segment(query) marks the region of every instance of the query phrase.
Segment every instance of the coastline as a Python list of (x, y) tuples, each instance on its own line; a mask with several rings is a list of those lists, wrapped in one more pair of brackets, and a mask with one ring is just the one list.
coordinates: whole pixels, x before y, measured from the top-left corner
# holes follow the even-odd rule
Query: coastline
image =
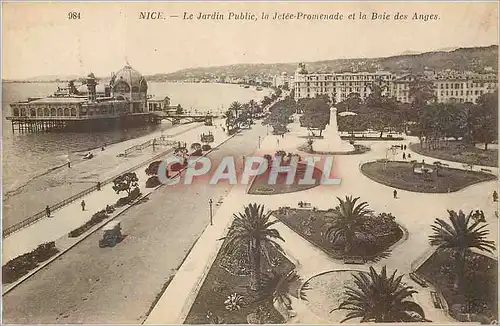
[(4, 193), (3, 227), (7, 228), (39, 212), (47, 205), (51, 206), (92, 186), (98, 182), (117, 175), (133, 166), (146, 162), (152, 157), (167, 149), (167, 146), (159, 145), (155, 152), (150, 149), (135, 152), (126, 157), (118, 157), (125, 149), (159, 136), (163, 133), (170, 136), (188, 133), (194, 129), (201, 127), (202, 123), (178, 125), (165, 131), (159, 130), (143, 136), (110, 145), (102, 152), (96, 152), (93, 160), (85, 160), (81, 159), (77, 162), (72, 161), (71, 168), (66, 168), (66, 162), (61, 166), (56, 166), (33, 178), (23, 186), (18, 186), (15, 191), (10, 191), (8, 196)]

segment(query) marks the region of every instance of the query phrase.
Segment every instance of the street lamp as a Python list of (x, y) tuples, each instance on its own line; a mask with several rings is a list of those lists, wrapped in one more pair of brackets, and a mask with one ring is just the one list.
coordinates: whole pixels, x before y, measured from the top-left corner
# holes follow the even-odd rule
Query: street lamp
[(262, 136), (258, 136), (258, 147), (260, 150), (261, 137)]
[(212, 208), (212, 204), (213, 202), (211, 198), (209, 200), (209, 204), (210, 220), (210, 225), (213, 225), (213, 219)]

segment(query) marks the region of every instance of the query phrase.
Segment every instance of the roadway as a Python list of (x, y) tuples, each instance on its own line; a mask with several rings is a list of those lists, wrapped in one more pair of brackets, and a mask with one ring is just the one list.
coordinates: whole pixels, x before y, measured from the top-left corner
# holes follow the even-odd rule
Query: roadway
[[(194, 243), (209, 223), (208, 201), (211, 197), (214, 202), (214, 216), (218, 207), (216, 203), (228, 194), (232, 187), (226, 183), (215, 185), (207, 185), (204, 181), (189, 185), (165, 186), (150, 195), (149, 200), (130, 209), (118, 218), (122, 223), (122, 228), (126, 238), (114, 248), (99, 248), (98, 241), (102, 236), (102, 230), (94, 233), (60, 258), (52, 263), (3, 297), (3, 323), (141, 323), (146, 317), (156, 297), (169, 279), (173, 276)], [(252, 154), (257, 148), (259, 137), (263, 138), (266, 134), (266, 128), (257, 123), (251, 130), (247, 130), (229, 140), (207, 156), (214, 162), (225, 156), (246, 156)], [(240, 169), (241, 159), (236, 168)]]

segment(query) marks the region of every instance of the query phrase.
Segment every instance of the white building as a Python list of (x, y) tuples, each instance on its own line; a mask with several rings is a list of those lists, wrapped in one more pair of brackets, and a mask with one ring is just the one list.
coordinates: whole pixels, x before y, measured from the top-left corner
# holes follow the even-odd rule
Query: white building
[[(377, 84), (382, 90), (382, 95), (389, 96), (403, 103), (411, 103), (410, 84), (416, 80), (415, 75), (409, 74), (398, 76), (392, 73), (381, 71), (372, 73), (368, 72), (333, 73), (308, 73), (304, 64), (301, 63), (295, 74), (293, 86), (295, 99), (306, 98), (312, 98), (318, 95), (326, 94), (334, 98), (337, 103), (345, 100), (351, 93), (357, 93), (362, 100), (366, 99), (373, 90), (373, 85)], [(440, 103), (453, 102), (470, 102), (475, 103), (482, 94), (494, 92), (498, 87), (498, 77), (493, 73), (482, 74), (467, 72), (446, 71), (439, 73), (427, 71), (420, 77), (432, 84), (436, 101)]]
[(295, 99), (306, 98), (312, 98), (318, 95), (325, 94), (335, 98), (335, 102), (340, 102), (346, 99), (352, 93), (358, 93), (361, 99), (365, 99), (372, 91), (372, 85), (376, 83), (381, 86), (384, 95), (391, 91), (391, 83), (394, 77), (391, 73), (382, 71), (374, 73), (367, 72), (337, 73), (308, 73), (304, 64), (300, 64), (296, 72), (294, 78), (294, 83)]

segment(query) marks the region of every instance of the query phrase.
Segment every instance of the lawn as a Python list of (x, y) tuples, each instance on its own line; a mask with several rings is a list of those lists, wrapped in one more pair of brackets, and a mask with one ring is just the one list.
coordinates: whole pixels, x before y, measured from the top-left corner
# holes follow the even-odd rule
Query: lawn
[[(495, 180), (496, 176), (488, 173), (443, 167), (440, 167), (438, 177), (433, 172), (429, 176), (413, 173), (413, 163), (409, 162), (395, 161), (389, 161), (386, 163), (382, 161), (370, 162), (366, 163), (361, 166), (361, 170), (364, 175), (375, 181), (391, 187), (410, 191), (426, 193), (444, 193), (457, 191), (473, 184), (485, 181)], [(427, 168), (434, 169), (434, 165), (426, 165)]]
[(333, 215), (331, 210), (327, 211), (304, 209), (281, 208), (273, 213), (278, 219), (307, 240), (335, 259), (342, 259), (352, 257), (363, 257), (367, 260), (371, 260), (375, 261), (389, 254), (387, 250), (390, 246), (398, 241), (402, 238), (403, 233), (396, 222), (388, 217), (371, 216), (365, 219), (364, 227), (372, 232), (370, 236), (363, 233), (357, 233), (355, 243), (347, 254), (344, 251), (344, 242), (341, 238), (334, 244), (324, 236), (325, 226), (328, 220), (328, 217)]
[(250, 187), (247, 193), (254, 195), (275, 195), (296, 192), (310, 189), (319, 185), (322, 179), (322, 171), (315, 167), (314, 169), (312, 179), (316, 182), (309, 184), (299, 184), (299, 182), (304, 176), (305, 170), (301, 168), (302, 164), (299, 163), (295, 177), (295, 178), (292, 184), (286, 184), (287, 173), (279, 173), (277, 179), (276, 184), (270, 184), (268, 180), (269, 180), (270, 169), (261, 175), (259, 175), (254, 178)]
[(429, 150), (421, 147), (419, 143), (413, 144), (410, 145), (410, 149), (419, 154), (439, 159), (463, 163), (477, 165), (496, 167), (498, 166), (498, 149), (484, 150), (476, 147), (472, 144), (466, 144), (460, 141), (451, 141), (441, 148), (433, 150)]
[[(355, 149), (353, 151), (347, 152), (325, 152), (310, 150), (308, 145), (306, 144), (302, 145), (298, 147), (298, 150), (309, 154), (330, 155), (352, 155), (363, 154), (371, 150), (370, 149), (370, 148), (366, 146), (358, 144), (353, 145)], [(313, 144), (313, 149), (314, 147), (314, 142)]]
[(466, 269), (465, 291), (468, 295), (463, 295), (459, 293), (454, 288), (455, 275), (454, 270), (454, 262), (451, 250), (438, 250), (417, 270), (417, 274), (432, 284), (442, 293), (448, 304), (451, 315), (461, 320), (464, 316), (459, 309), (453, 309), (454, 305), (460, 305), (465, 304), (468, 308), (468, 313), (474, 314), (473, 319), (490, 324), (498, 315), (498, 262), (481, 254), (471, 253), (467, 256)]
[[(213, 324), (217, 323), (238, 324), (247, 324), (247, 317), (249, 314), (260, 310), (265, 324), (272, 324), (283, 323), (284, 319), (275, 309), (270, 298), (256, 302), (259, 294), (249, 288), (250, 282), (248, 258), (246, 254), (246, 249), (236, 251), (228, 257), (219, 252), (203, 284), (185, 321), (185, 324)], [(293, 270), (295, 266), (279, 252), (272, 248), (268, 247), (270, 259), (270, 264), (264, 256), (261, 260), (263, 272), (269, 272), (272, 268), (281, 273), (287, 273)], [(241, 295), (243, 299), (240, 309), (231, 311), (226, 308), (225, 301), (234, 293)]]

